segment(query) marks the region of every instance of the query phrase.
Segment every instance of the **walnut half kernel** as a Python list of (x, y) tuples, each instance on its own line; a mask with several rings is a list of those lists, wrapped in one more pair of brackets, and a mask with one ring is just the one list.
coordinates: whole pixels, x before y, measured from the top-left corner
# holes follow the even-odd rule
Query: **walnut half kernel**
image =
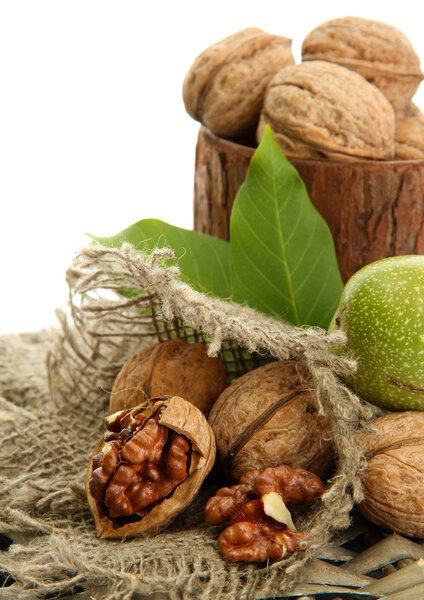
[(308, 504), (319, 500), (325, 489), (323, 482), (314, 474), (303, 469), (293, 469), (284, 464), (276, 467), (270, 467), (263, 470), (254, 470), (244, 474), (237, 485), (222, 488), (212, 497), (208, 501), (205, 508), (205, 521), (210, 525), (218, 525), (225, 522), (229, 524), (220, 534), (218, 540), (218, 548), (221, 555), (227, 562), (263, 562), (269, 559), (275, 561), (281, 560), (296, 551), (309, 538), (306, 532), (297, 531), (286, 504)]
[(94, 516), (99, 537), (121, 537), (146, 533), (155, 533), (166, 527), (196, 496), (204, 479), (213, 466), (215, 458), (215, 443), (213, 433), (201, 411), (180, 396), (150, 400), (132, 409), (125, 409), (105, 418), (106, 432), (96, 446), (87, 470), (86, 491), (90, 508)]

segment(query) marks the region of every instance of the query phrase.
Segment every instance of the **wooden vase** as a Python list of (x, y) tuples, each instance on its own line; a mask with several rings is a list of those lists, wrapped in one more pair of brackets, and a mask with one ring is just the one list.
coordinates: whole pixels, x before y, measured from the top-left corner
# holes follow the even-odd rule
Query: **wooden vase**
[[(325, 159), (320, 160), (290, 158), (305, 184), (312, 202), (326, 221), (332, 234), (342, 277), (345, 283), (360, 267), (387, 256), (424, 253), (424, 160), (337, 162)], [(231, 209), (237, 192), (245, 177), (254, 148), (218, 138), (202, 125), (199, 132), (196, 149), (194, 195), (194, 229), (228, 241)]]

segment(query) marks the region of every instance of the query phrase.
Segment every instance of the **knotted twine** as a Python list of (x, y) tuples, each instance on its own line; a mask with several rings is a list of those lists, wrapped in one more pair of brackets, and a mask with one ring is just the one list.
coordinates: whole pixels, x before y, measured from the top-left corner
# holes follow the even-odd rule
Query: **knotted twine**
[[(28, 395), (30, 380), (26, 373), (21, 380), (17, 371), (15, 390), (10, 387), (10, 370), (23, 362), (22, 347), (14, 365), (10, 360), (7, 377), (0, 374), (0, 391), (7, 399), (0, 401), (2, 438), (0, 453), (2, 476), (0, 483), (0, 529), (15, 540), (6, 554), (1, 554), (2, 566), (16, 581), (13, 588), (22, 599), (69, 591), (89, 590), (96, 598), (123, 599), (146, 597), (206, 599), (214, 596), (225, 599), (274, 597), (289, 589), (295, 580), (300, 568), (335, 531), (348, 527), (351, 507), (363, 498), (358, 474), (365, 464), (355, 437), (367, 427), (372, 413), (338, 380), (337, 375), (354, 372), (355, 362), (330, 353), (331, 346), (343, 344), (345, 340), (341, 333), (327, 335), (320, 329), (294, 327), (241, 306), (197, 292), (180, 280), (178, 266), (166, 267), (172, 252), (166, 249), (155, 250), (150, 256), (136, 251), (128, 244), (116, 250), (93, 245), (82, 249), (67, 273), (70, 292), (70, 315), (58, 311), (61, 327), (53, 350), (49, 335), (44, 392), (38, 384), (34, 401)], [(296, 358), (309, 369), (315, 386), (320, 409), (331, 421), (338, 466), (320, 503), (302, 522), (310, 533), (310, 543), (290, 558), (273, 565), (228, 565), (219, 558), (216, 542), (219, 531), (202, 523), (205, 500), (214, 493), (213, 485), (206, 482), (197, 499), (167, 530), (153, 537), (134, 538), (121, 541), (97, 539), (93, 522), (87, 508), (83, 484), (86, 466), (93, 447), (101, 435), (110, 391), (117, 373), (125, 360), (142, 346), (158, 340), (158, 323), (165, 329), (175, 317), (206, 337), (211, 356), (218, 354), (225, 340), (231, 340), (251, 353), (265, 351), (274, 359)], [(159, 319), (152, 319), (152, 297), (160, 298)], [(17, 406), (15, 400), (26, 390), (26, 401)]]

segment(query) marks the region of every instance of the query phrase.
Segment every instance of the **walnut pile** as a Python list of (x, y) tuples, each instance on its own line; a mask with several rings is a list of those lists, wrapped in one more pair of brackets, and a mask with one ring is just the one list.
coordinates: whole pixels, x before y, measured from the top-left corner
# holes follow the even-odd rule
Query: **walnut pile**
[(285, 37), (269, 34), (258, 28), (251, 27), (242, 30), (219, 41), (206, 49), (197, 57), (187, 73), (183, 85), (183, 98), (186, 110), (195, 119), (201, 122), (215, 134), (225, 138), (242, 136), (254, 131), (257, 124), (266, 86), (273, 75), (286, 65), (295, 63), (291, 51), (291, 40)]
[(369, 520), (385, 529), (408, 536), (424, 538), (424, 413), (417, 411), (404, 411), (406, 412), (389, 413), (373, 421), (374, 433), (362, 434), (358, 441), (367, 461), (367, 467), (360, 475), (365, 497), (364, 501), (359, 506), (360, 512)]
[(150, 400), (130, 410), (122, 410), (105, 418), (106, 431), (94, 449), (86, 474), (86, 492), (89, 505), (95, 520), (98, 535), (103, 538), (132, 536), (144, 533), (155, 533), (166, 527), (196, 496), (203, 481), (213, 466), (215, 458), (215, 445), (214, 436), (203, 413), (189, 402), (178, 396), (164, 399), (160, 398)]
[(219, 458), (235, 480), (248, 471), (274, 466), (284, 463), (294, 468), (304, 468), (321, 477), (326, 476), (333, 459), (333, 450), (330, 425), (326, 416), (319, 414), (318, 404), (310, 376), (306, 369), (296, 361), (276, 361), (248, 372), (237, 379), (219, 396), (210, 413), (209, 422), (215, 434)]
[(286, 504), (309, 504), (319, 500), (325, 489), (324, 484), (317, 476), (303, 469), (292, 469), (286, 465), (280, 465), (276, 467), (250, 471), (242, 476), (238, 485), (222, 488), (212, 497), (208, 501), (205, 508), (205, 521), (210, 525), (229, 524), (220, 534), (218, 540), (218, 549), (223, 558), (228, 562), (263, 562), (268, 559), (275, 561), (280, 560), (294, 552), (308, 537), (306, 533), (297, 531)]
[(243, 144), (254, 145), (260, 142), (266, 125), (270, 126), (277, 141), (287, 157), (357, 161), (372, 160), (411, 160), (424, 158), (422, 137), (424, 117), (411, 101), (423, 77), (419, 58), (406, 34), (388, 24), (360, 17), (341, 17), (319, 24), (303, 39), (300, 64), (295, 64), (291, 51), (291, 39), (270, 34), (253, 27), (235, 33), (206, 48), (196, 59), (186, 75), (183, 86), (183, 100), (188, 113), (208, 128), (214, 134)]
[(361, 76), (341, 66), (322, 61), (312, 61), (285, 68), (277, 73), (268, 85), (257, 133), (257, 142), (261, 140), (265, 126), (270, 125), (276, 140), (286, 155), (310, 158), (355, 159), (392, 159), (394, 155), (394, 137), (395, 127), (394, 110), (384, 95)]

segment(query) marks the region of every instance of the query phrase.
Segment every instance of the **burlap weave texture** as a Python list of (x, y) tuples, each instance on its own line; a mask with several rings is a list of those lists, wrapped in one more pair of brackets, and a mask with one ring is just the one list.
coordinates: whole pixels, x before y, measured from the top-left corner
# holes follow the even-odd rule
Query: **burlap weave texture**
[[(338, 380), (335, 373), (350, 372), (356, 365), (329, 353), (328, 346), (344, 342), (340, 335), (327, 336), (320, 330), (295, 328), (245, 308), (197, 293), (179, 280), (177, 267), (166, 268), (167, 250), (160, 250), (146, 257), (127, 246), (115, 251), (98, 246), (84, 247), (67, 273), (70, 287), (70, 316), (59, 312), (60, 330), (29, 336), (7, 336), (1, 340), (0, 352), (6, 357), (0, 370), (1, 422), (0, 530), (14, 540), (8, 551), (0, 553), (1, 567), (16, 580), (8, 589), (17, 598), (33, 598), (73, 591), (90, 598), (123, 599), (150, 597), (200, 599), (266, 598), (282, 596), (308, 557), (336, 530), (348, 526), (351, 506), (362, 498), (358, 474), (364, 463), (354, 438), (370, 419), (369, 411)], [(306, 517), (303, 525), (311, 531), (311, 544), (293, 557), (276, 565), (227, 565), (220, 559), (216, 545), (218, 530), (202, 523), (205, 500), (217, 489), (213, 476), (208, 479), (197, 499), (167, 530), (155, 536), (122, 540), (98, 540), (85, 499), (83, 483), (89, 455), (101, 434), (113, 380), (125, 360), (143, 345), (158, 340), (158, 329), (151, 317), (152, 291), (161, 301), (159, 320), (167, 326), (175, 316), (208, 338), (210, 354), (218, 354), (224, 340), (231, 340), (252, 353), (266, 350), (273, 359), (297, 358), (309, 368), (315, 382), (322, 410), (328, 413), (334, 425), (334, 441), (338, 456), (337, 474), (330, 483), (319, 509)], [(143, 295), (121, 294), (122, 290), (147, 290)]]

